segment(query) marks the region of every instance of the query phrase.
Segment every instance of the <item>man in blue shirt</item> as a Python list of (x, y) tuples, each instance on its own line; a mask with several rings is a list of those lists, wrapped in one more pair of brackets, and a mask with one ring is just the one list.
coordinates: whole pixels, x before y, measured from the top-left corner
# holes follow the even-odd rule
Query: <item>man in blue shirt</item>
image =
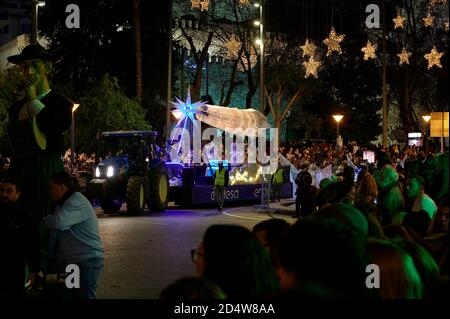
[(56, 204), (54, 214), (44, 218), (44, 222), (50, 230), (55, 232), (56, 236), (56, 242), (58, 249), (57, 256), (64, 266), (73, 264), (79, 267), (80, 281), (80, 289), (75, 290), (75, 296), (84, 299), (95, 299), (97, 287), (104, 268), (104, 255), (103, 246), (99, 234), (99, 229), (96, 214), (88, 199), (80, 193), (75, 191), (72, 178), (67, 172), (60, 172), (53, 175), (50, 181), (50, 194), (53, 200)]

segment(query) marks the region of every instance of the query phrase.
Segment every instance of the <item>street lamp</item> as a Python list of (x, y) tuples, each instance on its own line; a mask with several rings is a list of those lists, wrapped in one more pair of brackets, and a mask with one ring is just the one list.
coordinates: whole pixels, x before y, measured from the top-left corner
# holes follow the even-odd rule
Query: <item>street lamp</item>
[(336, 147), (338, 151), (339, 149), (339, 124), (341, 120), (342, 120), (344, 116), (339, 114), (334, 114), (336, 115), (332, 115), (332, 116), (336, 122), (336, 131), (337, 129), (336, 138)]
[(260, 50), (260, 110), (263, 114), (264, 110), (264, 102), (265, 98), (264, 91), (264, 39), (263, 16), (263, 0), (260, 0), (260, 3), (254, 3), (254, 7), (259, 8), (260, 17), (259, 21), (254, 22), (255, 26), (259, 26), (259, 30), (260, 32), (259, 37), (260, 38), (255, 41), (258, 46), (259, 44)]
[(431, 116), (429, 115), (423, 115), (422, 117), (426, 124), (424, 136), (425, 144), (425, 151), (428, 152), (428, 136), (427, 132), (428, 128), (428, 125), (431, 119)]
[(73, 103), (73, 105), (71, 115), (71, 160), (71, 170), (73, 173), (73, 169), (75, 164), (75, 113), (78, 108), (81, 105), (77, 103)]
[(42, 7), (45, 6), (45, 1), (32, 0), (32, 25), (31, 40), (31, 44), (37, 44), (37, 35), (38, 17), (38, 7)]

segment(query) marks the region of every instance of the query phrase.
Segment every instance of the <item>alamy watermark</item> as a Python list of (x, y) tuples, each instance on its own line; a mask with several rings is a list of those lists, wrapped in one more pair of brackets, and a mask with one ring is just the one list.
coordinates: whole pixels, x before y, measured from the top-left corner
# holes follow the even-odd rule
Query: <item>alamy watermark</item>
[(70, 29), (76, 28), (80, 28), (80, 9), (78, 5), (74, 4), (69, 4), (68, 6), (67, 4), (65, 11), (66, 13), (70, 13), (66, 18), (65, 23), (66, 27)]

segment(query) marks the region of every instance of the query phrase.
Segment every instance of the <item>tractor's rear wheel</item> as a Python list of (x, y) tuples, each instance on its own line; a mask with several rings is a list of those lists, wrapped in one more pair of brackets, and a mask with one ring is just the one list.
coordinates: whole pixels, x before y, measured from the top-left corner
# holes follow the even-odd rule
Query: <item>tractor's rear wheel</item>
[(128, 213), (141, 213), (144, 211), (145, 203), (145, 199), (148, 193), (147, 187), (148, 183), (145, 177), (139, 176), (133, 176), (128, 179), (126, 195), (127, 209)]
[(152, 169), (149, 174), (149, 195), (147, 198), (147, 205), (151, 211), (162, 211), (166, 210), (168, 202), (169, 196), (169, 182), (168, 175), (166, 170), (164, 166), (160, 166)]

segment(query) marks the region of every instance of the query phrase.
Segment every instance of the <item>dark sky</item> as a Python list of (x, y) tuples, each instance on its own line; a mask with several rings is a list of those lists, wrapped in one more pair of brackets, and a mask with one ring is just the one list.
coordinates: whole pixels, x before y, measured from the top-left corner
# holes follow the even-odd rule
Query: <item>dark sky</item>
[[(336, 28), (337, 32), (349, 34), (354, 33), (358, 33), (368, 14), (365, 11), (366, 6), (371, 3), (379, 5), (381, 10), (381, 0), (278, 0), (268, 0), (266, 4), (266, 20), (267, 28), (281, 33), (301, 35), (301, 37), (307, 37), (315, 39), (322, 39), (328, 35), (332, 25)], [(396, 13), (395, 6), (395, 1), (387, 1), (386, 11), (389, 17)]]

